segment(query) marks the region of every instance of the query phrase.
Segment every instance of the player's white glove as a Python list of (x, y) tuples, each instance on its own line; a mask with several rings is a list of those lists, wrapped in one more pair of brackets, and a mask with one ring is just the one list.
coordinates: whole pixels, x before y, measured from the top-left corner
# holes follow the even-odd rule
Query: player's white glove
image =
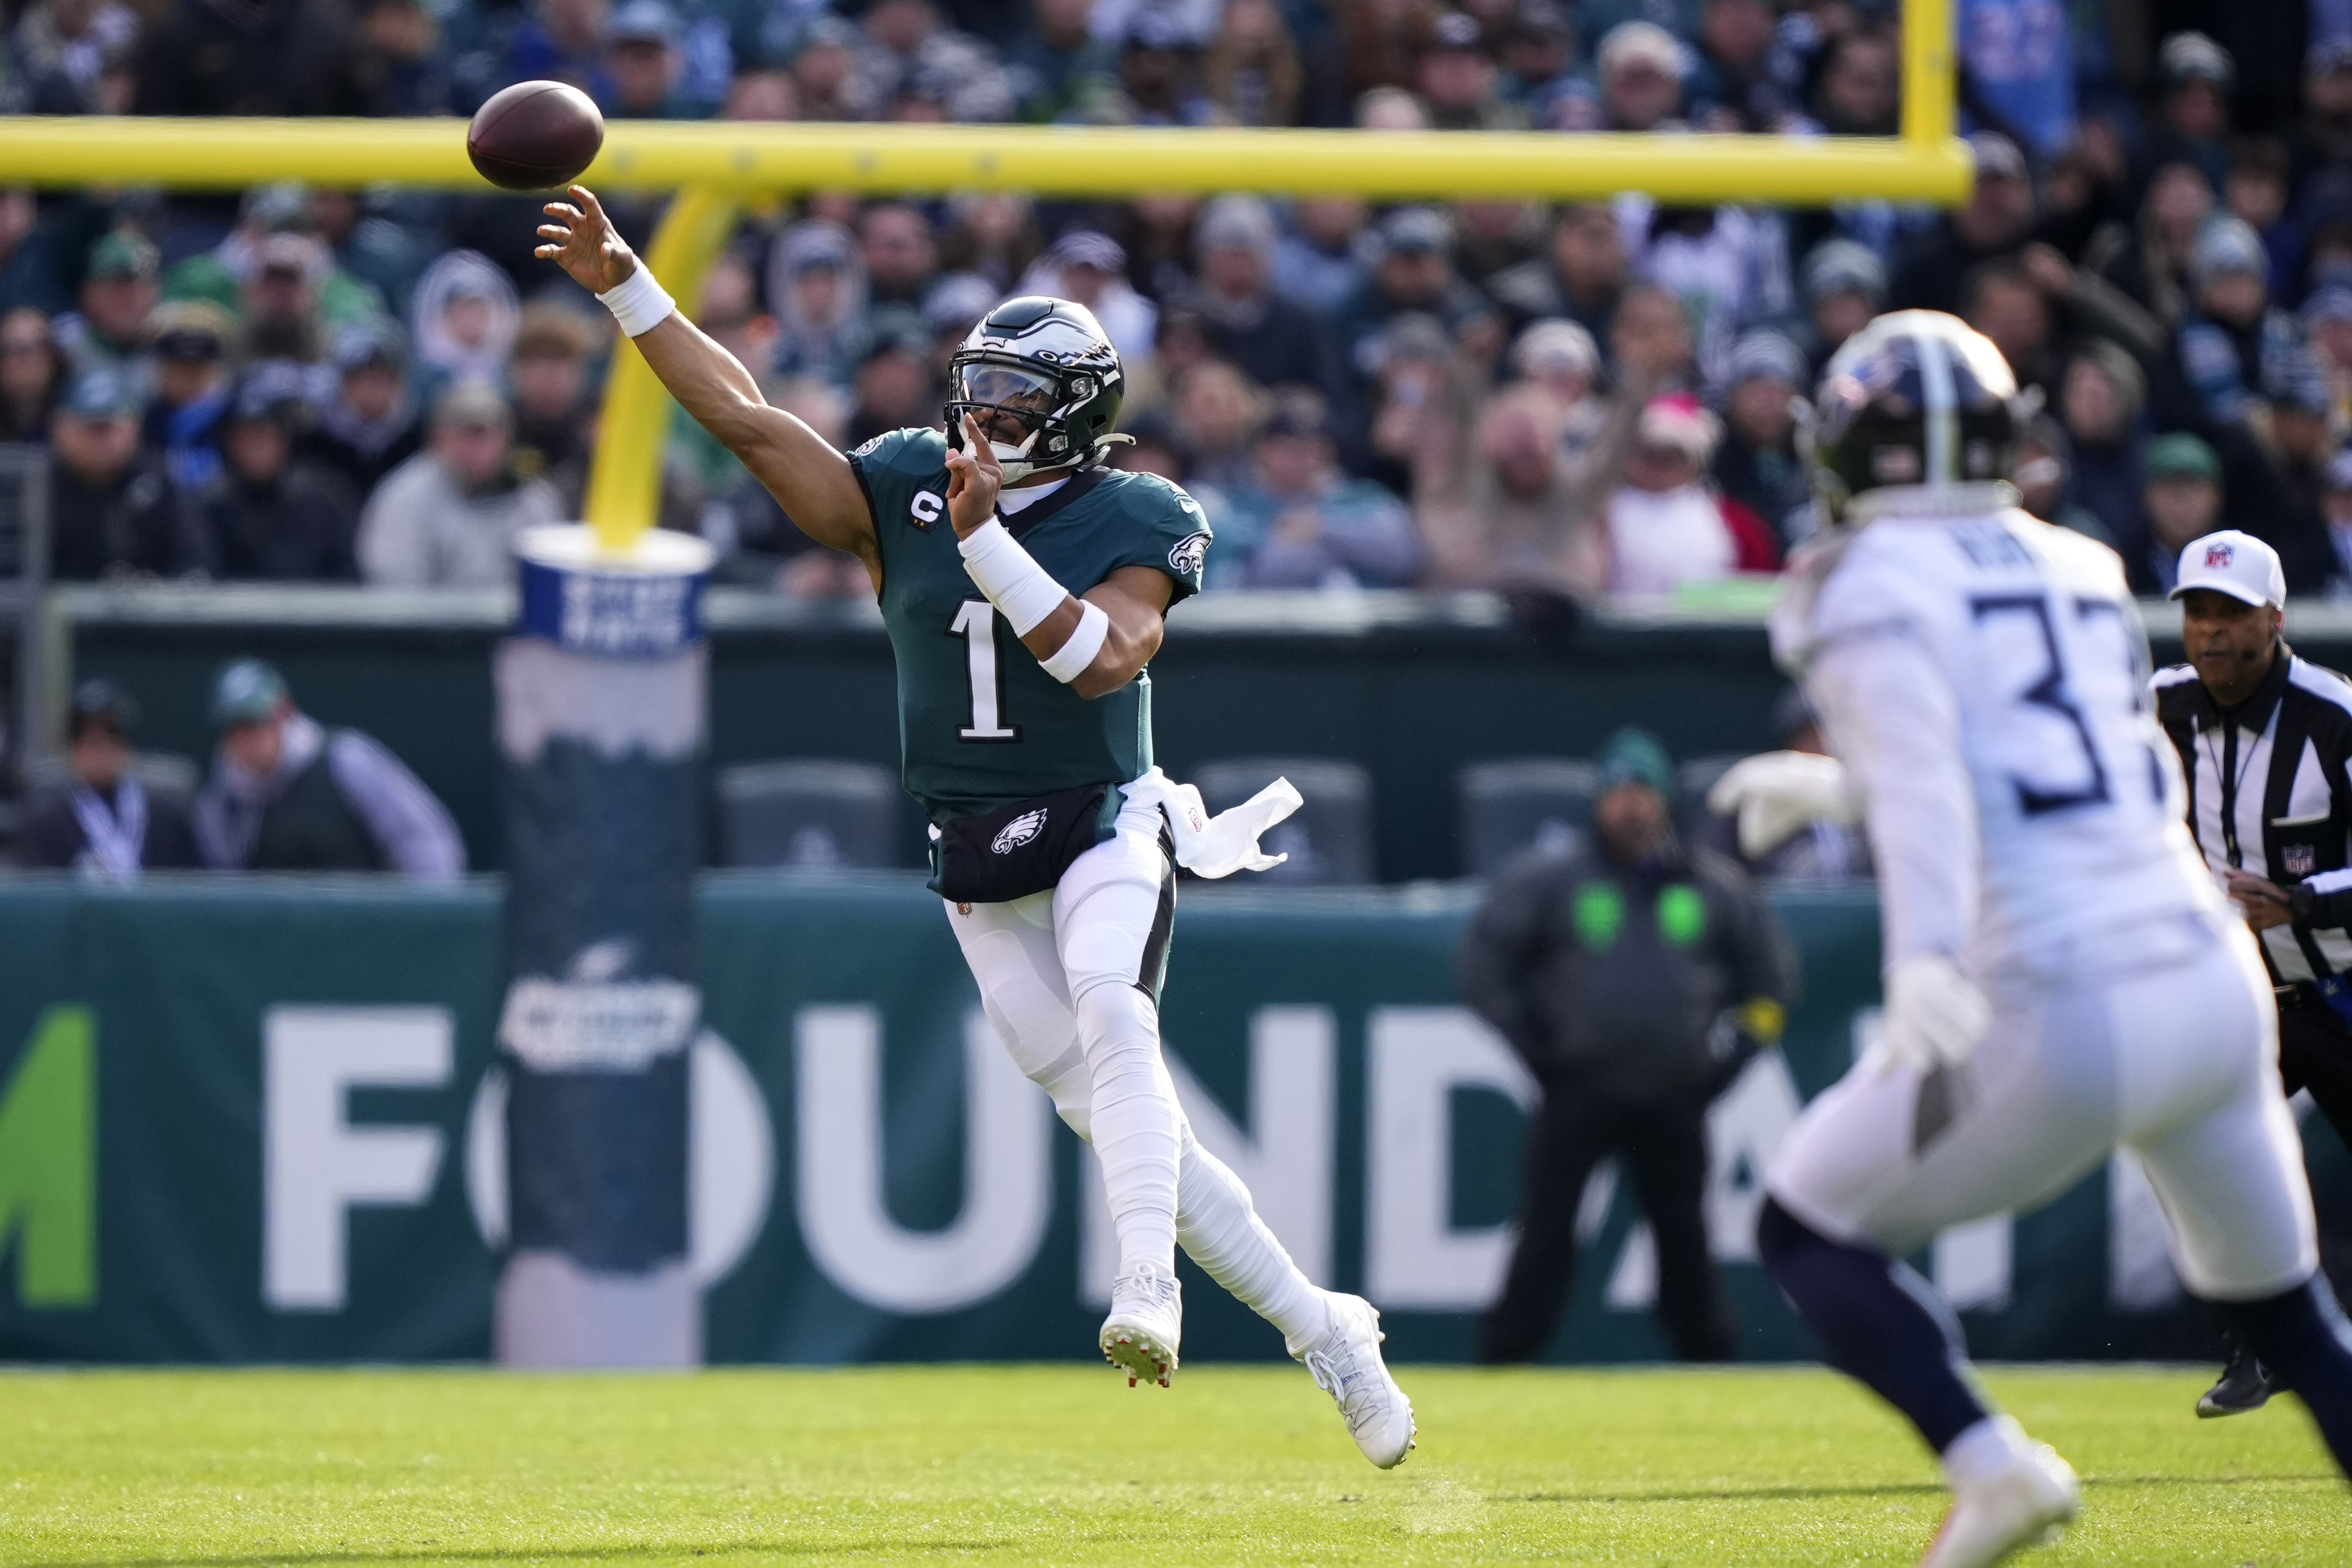
[(1924, 952), (1900, 962), (1885, 977), (1882, 1061), (1886, 1068), (1904, 1067), (1924, 1075), (1940, 1067), (1959, 1065), (1972, 1054), (1990, 1025), (1991, 1008), (1988, 999), (1948, 956)]
[(1737, 816), (1740, 848), (1750, 858), (1764, 855), (1817, 818), (1849, 824), (1861, 820), (1861, 805), (1851, 792), (1844, 768), (1834, 757), (1782, 750), (1746, 758), (1727, 770), (1708, 792), (1707, 805), (1718, 815)]

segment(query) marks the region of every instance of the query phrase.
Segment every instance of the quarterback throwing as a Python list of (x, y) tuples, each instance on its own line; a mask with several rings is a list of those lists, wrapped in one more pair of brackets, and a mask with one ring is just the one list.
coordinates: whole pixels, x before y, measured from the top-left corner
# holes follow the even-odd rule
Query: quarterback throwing
[(1381, 1361), (1377, 1312), (1363, 1300), (1315, 1288), (1257, 1216), (1246, 1188), (1194, 1140), (1161, 1057), (1158, 1016), (1180, 862), (1207, 876), (1265, 865), (1255, 834), (1297, 801), (1265, 798), (1211, 821), (1153, 766), (1149, 661), (1160, 645), (1165, 610), (1198, 588), (1212, 535), (1195, 501), (1165, 479), (1105, 468), (1125, 387), (1119, 359), (1089, 311), (1068, 300), (1026, 296), (996, 306), (951, 359), (946, 428), (890, 431), (845, 457), (792, 416), (768, 405), (746, 368), (688, 321), (611, 226), (592, 193), (574, 185), (570, 202), (550, 203), (538, 252), (600, 297), (673, 396), (757, 476), (808, 536), (862, 561), (874, 584), (897, 663), (904, 783), (930, 819), (932, 877), (999, 1038), (1098, 1157), (1121, 1257), (1100, 1349), (1129, 1379), (1168, 1384), (1178, 1366), (1182, 1308), (1172, 1257), (1179, 1242), (1209, 1276), (1273, 1323), (1337, 1404), (1363, 1454), (1383, 1468), (1402, 1462), (1414, 1442), (1411, 1405)]

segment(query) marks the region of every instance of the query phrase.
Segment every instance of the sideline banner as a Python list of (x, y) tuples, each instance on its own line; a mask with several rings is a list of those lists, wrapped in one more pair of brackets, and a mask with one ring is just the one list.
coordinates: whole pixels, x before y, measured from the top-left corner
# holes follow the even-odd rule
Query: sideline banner
[[(157, 879), (131, 890), (25, 879), (0, 883), (0, 1357), (117, 1362), (478, 1359), (490, 1352), (492, 1284), (507, 1244), (504, 1085), (491, 1055), (506, 967), (498, 884), (428, 891), (374, 882)], [(697, 889), (703, 1011), (688, 1047), (690, 1265), (706, 1289), (706, 1351), (712, 1361), (887, 1361), (952, 1349), (958, 1358), (1089, 1359), (1113, 1258), (1091, 1159), (1010, 1064), (982, 1016), (940, 905), (911, 878), (713, 878)], [(1201, 1138), (1250, 1184), (1268, 1221), (1313, 1276), (1380, 1302), (1399, 1359), (1463, 1359), (1507, 1257), (1527, 1082), (1506, 1049), (1454, 1003), (1452, 956), (1477, 895), (1464, 885), (1352, 891), (1187, 889), (1179, 912), (1165, 1021), (1174, 1073)], [(1950, 1231), (1916, 1260), (1962, 1306), (1975, 1350), (1997, 1357), (2201, 1354), (2207, 1331), (2171, 1272), (2153, 1198), (2129, 1162), (2118, 1162), (2037, 1214)], [(1869, 894), (1814, 891), (1776, 898), (1803, 956), (1806, 989), (1782, 1052), (1763, 1058), (1715, 1109), (1708, 1220), (1753, 1359), (1805, 1356), (1805, 1339), (1752, 1261), (1758, 1174), (1804, 1100), (1835, 1079), (1875, 1021), (1877, 916)], [(1555, 1360), (1659, 1359), (1652, 1246), (1629, 1196), (1604, 1170), (1579, 1215), (1583, 1259)], [(1280, 1357), (1279, 1337), (1202, 1278), (1188, 1274), (1187, 1354), (1202, 1360)], [(2316, 1120), (2305, 1122), (2325, 1222), (2336, 1222), (2352, 1163)]]

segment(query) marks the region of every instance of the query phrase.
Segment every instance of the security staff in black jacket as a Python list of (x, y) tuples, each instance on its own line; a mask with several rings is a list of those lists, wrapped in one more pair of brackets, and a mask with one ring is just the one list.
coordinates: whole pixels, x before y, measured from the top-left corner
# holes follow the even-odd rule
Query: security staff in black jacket
[[(2187, 664), (2159, 671), (2153, 679), (2159, 721), (2178, 752), (2188, 786), (2188, 824), (2208, 865), (2244, 910), (2273, 981), (2279, 1005), (2280, 1072), (2288, 1095), (2305, 1088), (2339, 1134), (2352, 1143), (2352, 996), (2345, 973), (2352, 965), (2352, 683), (2294, 655), (2282, 638), (2285, 584), (2279, 557), (2267, 544), (2242, 532), (2225, 530), (2193, 542), (2184, 550), (2172, 598), (2182, 601)], [(2252, 1358), (2234, 1346), (2231, 1366), (2198, 1404), (2200, 1415), (2221, 1415), (2256, 1407), (2275, 1389)]]
[(1591, 847), (1524, 859), (1502, 873), (1458, 957), (1463, 998), (1523, 1057), (1542, 1089), (1542, 1102), (1528, 1131), (1518, 1239), (1503, 1291), (1483, 1322), (1479, 1355), (1489, 1363), (1533, 1361), (1551, 1336), (1573, 1279), (1576, 1217), (1587, 1180), (1601, 1159), (1614, 1153), (1626, 1170), (1656, 1239), (1659, 1318), (1678, 1356), (1696, 1362), (1730, 1359), (1738, 1333), (1712, 1265), (1703, 1209), (1707, 1162), (1706, 1109), (1759, 1049), (1776, 1042), (1795, 976), (1786, 936), (1736, 864), (1707, 850), (1686, 850), (1672, 830), (1673, 768), (1662, 746), (1642, 731), (1622, 731), (1604, 749)]

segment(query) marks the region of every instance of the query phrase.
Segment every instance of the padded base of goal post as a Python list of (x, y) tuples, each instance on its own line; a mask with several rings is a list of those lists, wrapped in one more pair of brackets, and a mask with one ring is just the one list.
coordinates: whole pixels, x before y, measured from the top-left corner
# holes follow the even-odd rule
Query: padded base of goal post
[(521, 625), (493, 656), (499, 744), (507, 773), (509, 989), (499, 1028), (499, 1057), (508, 1075), (507, 1136), (510, 1248), (499, 1281), (494, 1322), (498, 1360), (519, 1367), (691, 1365), (702, 1358), (702, 1300), (688, 1266), (688, 1052), (700, 1016), (693, 959), (692, 878), (698, 858), (697, 782), (707, 722), (707, 658), (699, 609), (710, 553), (698, 541), (655, 534), (624, 555), (599, 552), (585, 528), (532, 530), (520, 542)]

